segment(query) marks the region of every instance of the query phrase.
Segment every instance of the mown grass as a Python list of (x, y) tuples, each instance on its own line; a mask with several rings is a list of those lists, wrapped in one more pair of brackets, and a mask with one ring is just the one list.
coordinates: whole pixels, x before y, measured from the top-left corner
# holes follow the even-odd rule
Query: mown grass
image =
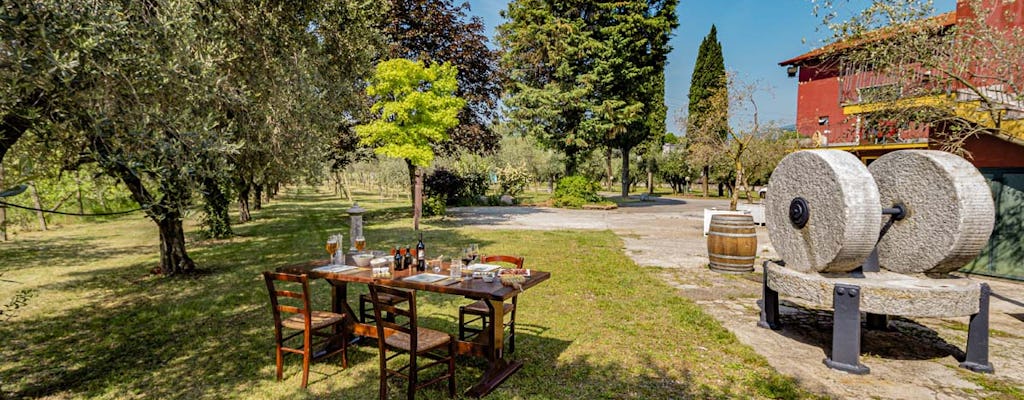
[[(139, 216), (21, 235), (16, 242), (0, 244), (0, 270), (10, 282), (0, 282), (0, 301), (27, 287), (37, 294), (16, 318), (0, 324), (0, 397), (109, 398), (376, 398), (378, 366), (376, 348), (366, 344), (350, 349), (350, 369), (340, 369), (340, 358), (313, 365), (309, 390), (299, 388), (300, 358), (286, 358), (285, 382), (275, 382), (270, 309), (260, 271), (324, 256), (322, 243), (328, 233), (347, 232), (344, 211), (349, 205), (325, 194), (291, 190), (287, 198), (267, 205), (251, 223), (236, 227), (237, 236), (227, 240), (191, 241), (189, 249), (202, 270), (194, 276), (166, 278), (148, 274), (157, 259), (156, 227)], [(621, 241), (610, 232), (540, 231), (500, 231), (460, 228), (445, 220), (426, 220), (424, 239), (431, 254), (453, 254), (468, 243), (480, 243), (483, 253), (512, 253), (526, 256), (527, 267), (552, 271), (552, 279), (521, 295), (516, 357), (526, 365), (489, 397), (494, 399), (689, 398), (805, 398), (795, 382), (774, 372), (764, 360), (696, 306), (623, 255)], [(415, 243), (407, 207), (396, 203), (366, 201), (366, 236), (372, 248)], [(420, 292), (420, 321), (427, 327), (455, 332), (458, 306), (468, 299)], [(464, 391), (481, 376), (483, 361), (464, 357), (459, 360), (458, 387)], [(328, 284), (313, 284), (320, 308), (327, 308)], [(421, 398), (443, 398), (440, 387), (421, 392)], [(366, 289), (349, 290), (353, 298)]]

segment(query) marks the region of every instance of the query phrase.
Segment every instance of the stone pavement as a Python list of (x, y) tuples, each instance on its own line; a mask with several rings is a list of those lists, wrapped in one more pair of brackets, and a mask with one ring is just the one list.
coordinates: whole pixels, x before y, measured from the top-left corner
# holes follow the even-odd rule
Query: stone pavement
[[(965, 347), (967, 318), (893, 318), (888, 332), (862, 331), (862, 363), (871, 368), (871, 375), (860, 376), (829, 370), (822, 362), (831, 346), (831, 312), (804, 306), (782, 297), (783, 330), (773, 332), (756, 327), (759, 309), (756, 303), (761, 293), (760, 266), (755, 273), (734, 275), (714, 273), (707, 269), (706, 240), (702, 232), (703, 208), (728, 208), (728, 201), (717, 200), (656, 198), (651, 202), (632, 203), (615, 210), (605, 211), (520, 207), (471, 207), (450, 209), (451, 216), (461, 224), (497, 229), (582, 229), (611, 230), (623, 240), (626, 252), (638, 265), (657, 268), (657, 275), (677, 289), (681, 295), (698, 303), (747, 345), (759, 352), (781, 373), (794, 377), (806, 389), (836, 398), (933, 399), (985, 398), (989, 396), (984, 387), (970, 379), (976, 375), (956, 367)], [(971, 276), (992, 285), (990, 358), (997, 372), (990, 378), (1006, 385), (1024, 387), (1024, 283)], [(759, 257), (775, 257), (765, 228), (758, 227)]]

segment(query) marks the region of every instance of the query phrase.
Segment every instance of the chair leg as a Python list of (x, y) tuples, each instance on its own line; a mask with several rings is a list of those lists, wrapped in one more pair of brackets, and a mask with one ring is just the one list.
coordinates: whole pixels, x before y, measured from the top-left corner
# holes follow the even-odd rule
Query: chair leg
[(358, 316), (361, 323), (367, 323), (367, 319), (368, 315), (366, 311), (366, 301), (360, 295), (359, 306), (359, 316)]
[(455, 376), (455, 341), (450, 339), (448, 347), (448, 391), (449, 397), (454, 397), (456, 389)]
[(379, 399), (387, 399), (388, 395), (387, 382), (387, 376), (386, 372), (382, 370), (380, 375), (379, 384)]
[(308, 329), (304, 333), (303, 357), (302, 376), (302, 381), (301, 386), (306, 389), (308, 382), (309, 368), (312, 351), (311, 346), (311, 333)]
[(458, 325), (459, 335), (459, 340), (465, 340), (466, 336), (465, 335), (465, 318), (464, 307), (459, 307), (459, 321)]
[(349, 342), (348, 334), (342, 331), (342, 365), (343, 369), (348, 369), (348, 364), (347, 349)]
[(515, 353), (515, 312), (513, 309), (509, 325), (510, 330), (509, 337), (509, 353)]
[(282, 346), (279, 340), (276, 346), (276, 377), (278, 381), (282, 380), (283, 374), (283, 355)]
[(417, 363), (416, 356), (414, 353), (410, 353), (410, 357), (409, 360), (410, 364), (409, 369), (409, 376), (407, 390), (407, 396), (408, 400), (414, 400), (417, 383), (418, 368)]

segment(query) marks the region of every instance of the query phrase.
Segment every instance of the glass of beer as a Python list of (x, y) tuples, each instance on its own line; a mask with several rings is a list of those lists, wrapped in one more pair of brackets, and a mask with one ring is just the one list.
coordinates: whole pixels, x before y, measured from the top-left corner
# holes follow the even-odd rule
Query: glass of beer
[(325, 248), (329, 255), (331, 264), (334, 264), (335, 260), (335, 253), (339, 246), (339, 242), (337, 236), (333, 235), (328, 238)]
[(366, 245), (366, 241), (364, 237), (360, 235), (354, 238), (354, 247), (356, 248), (357, 252), (361, 252), (365, 249)]

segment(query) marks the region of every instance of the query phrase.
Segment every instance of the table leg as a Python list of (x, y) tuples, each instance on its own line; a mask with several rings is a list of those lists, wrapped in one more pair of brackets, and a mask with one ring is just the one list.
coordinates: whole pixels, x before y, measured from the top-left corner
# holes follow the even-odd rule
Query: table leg
[(490, 313), (490, 323), (485, 328), (489, 346), (485, 355), (488, 360), (488, 368), (484, 373), (479, 383), (473, 386), (466, 394), (473, 397), (483, 397), (492, 391), (506, 379), (523, 366), (522, 362), (518, 361), (508, 362), (504, 357), (504, 306), (502, 300), (486, 300)]

